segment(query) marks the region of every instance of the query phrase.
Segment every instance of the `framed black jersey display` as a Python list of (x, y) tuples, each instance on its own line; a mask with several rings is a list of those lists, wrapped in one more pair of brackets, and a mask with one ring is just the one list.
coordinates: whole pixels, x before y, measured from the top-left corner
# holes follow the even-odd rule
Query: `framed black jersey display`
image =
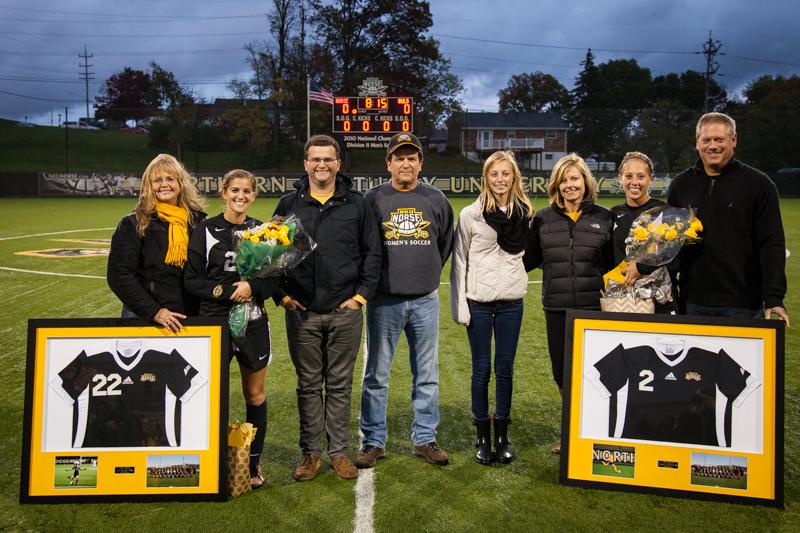
[(29, 321), (20, 499), (22, 503), (136, 500), (224, 500), (227, 494), (225, 473), (228, 383), (228, 333), (224, 319), (187, 319), (179, 335), (134, 319), (33, 319)]
[(576, 311), (568, 311), (560, 482), (567, 484), (621, 490), (654, 492), (682, 496), (783, 506), (783, 445), (784, 323), (776, 321)]

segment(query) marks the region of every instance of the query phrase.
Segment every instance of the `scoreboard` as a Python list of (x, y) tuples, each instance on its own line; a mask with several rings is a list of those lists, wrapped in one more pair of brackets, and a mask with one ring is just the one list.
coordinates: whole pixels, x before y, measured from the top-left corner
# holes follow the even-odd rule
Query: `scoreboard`
[(413, 132), (413, 99), (409, 97), (340, 97), (334, 97), (332, 132), (341, 134), (354, 133), (392, 134), (406, 132)]

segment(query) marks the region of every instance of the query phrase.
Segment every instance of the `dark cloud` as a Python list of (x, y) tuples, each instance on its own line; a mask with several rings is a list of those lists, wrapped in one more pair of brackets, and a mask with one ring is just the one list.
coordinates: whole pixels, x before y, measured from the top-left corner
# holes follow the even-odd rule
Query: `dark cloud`
[[(435, 0), (432, 4), (434, 34), (452, 63), (453, 71), (464, 80), (463, 103), (470, 109), (496, 110), (498, 92), (513, 74), (540, 70), (553, 75), (570, 88), (588, 47), (594, 50), (598, 62), (632, 57), (655, 74), (705, 69), (702, 47), (710, 29), (726, 55), (719, 56), (718, 81), (733, 93), (760, 75), (792, 75), (800, 70), (800, 40), (796, 28), (800, 5), (797, 0), (727, 1), (567, 1)], [(51, 110), (59, 114), (68, 105), (73, 116), (83, 116), (84, 85), (78, 79), (80, 54), (87, 45), (95, 78), (89, 88), (92, 101), (104, 79), (126, 66), (144, 69), (153, 60), (175, 73), (178, 79), (202, 97), (229, 96), (224, 83), (233, 78), (247, 76), (245, 43), (257, 39), (268, 39), (266, 16), (270, 2), (242, 1), (231, 2), (141, 1), (124, 5), (91, 0), (52, 3), (41, 0), (24, 3), (20, 1), (0, 5), (0, 116), (21, 119), (26, 115), (41, 123), (49, 123)]]

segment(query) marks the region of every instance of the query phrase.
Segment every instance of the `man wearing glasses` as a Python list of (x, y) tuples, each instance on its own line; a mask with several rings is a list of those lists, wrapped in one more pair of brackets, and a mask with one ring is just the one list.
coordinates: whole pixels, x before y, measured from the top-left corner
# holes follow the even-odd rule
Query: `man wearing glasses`
[(303, 456), (292, 476), (300, 482), (315, 479), (320, 466), (322, 430), (327, 436), (327, 451), (334, 473), (342, 479), (354, 479), (359, 475), (349, 455), (349, 423), (352, 377), (363, 329), (362, 307), (375, 292), (380, 277), (381, 259), (381, 243), (373, 214), (363, 195), (352, 189), (351, 179), (338, 173), (340, 166), (340, 149), (336, 140), (326, 135), (314, 135), (306, 142), (304, 164), (307, 175), (298, 181), (294, 191), (283, 196), (275, 210), (276, 215), (288, 216), (294, 214), (317, 245), (313, 252), (285, 276), (275, 296), (275, 301), (284, 307), (289, 351), (296, 370), (300, 434), (299, 443)]

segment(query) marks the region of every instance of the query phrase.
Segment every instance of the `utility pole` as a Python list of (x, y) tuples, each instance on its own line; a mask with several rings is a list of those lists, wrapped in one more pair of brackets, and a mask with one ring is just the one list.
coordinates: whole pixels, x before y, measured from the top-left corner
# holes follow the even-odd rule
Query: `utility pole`
[(708, 112), (709, 110), (710, 85), (712, 76), (717, 73), (720, 64), (714, 60), (716, 55), (722, 55), (720, 51), (721, 47), (721, 42), (718, 40), (713, 40), (711, 30), (709, 30), (709, 35), (708, 39), (704, 44), (702, 53), (706, 56), (705, 94), (704, 103), (704, 112)]
[(90, 76), (95, 72), (89, 72), (89, 68), (95, 65), (88, 64), (88, 59), (93, 57), (93, 54), (88, 54), (86, 46), (84, 44), (84, 53), (77, 56), (85, 61), (78, 66), (84, 69), (82, 73), (79, 73), (79, 78), (85, 81), (85, 92), (86, 114), (87, 124), (90, 117), (89, 110), (89, 81), (96, 78)]
[(64, 125), (65, 133), (65, 169), (66, 173), (69, 173), (69, 125), (67, 124), (68, 120), (68, 107), (65, 107), (65, 121)]

